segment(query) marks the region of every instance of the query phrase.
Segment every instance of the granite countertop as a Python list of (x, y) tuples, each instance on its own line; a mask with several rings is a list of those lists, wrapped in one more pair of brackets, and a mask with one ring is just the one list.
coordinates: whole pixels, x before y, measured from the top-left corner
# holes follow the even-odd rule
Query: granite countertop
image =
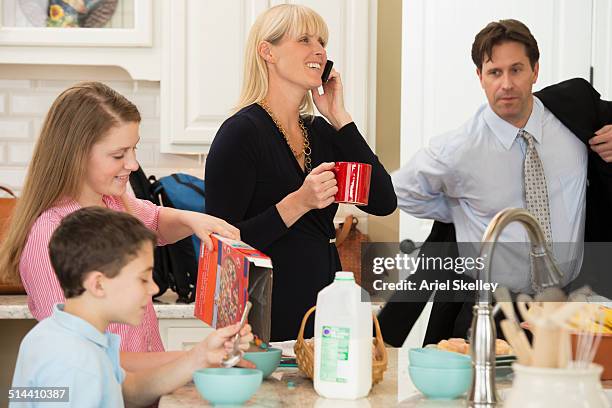
[(0, 298), (0, 319), (33, 319), (27, 305), (27, 295), (2, 295)]
[[(195, 303), (187, 304), (176, 304), (177, 295), (173, 291), (168, 291), (154, 301), (154, 306), (158, 319), (186, 319), (195, 318), (194, 313)], [(33, 317), (30, 312), (27, 305), (27, 295), (0, 295), (0, 319), (32, 319)], [(372, 308), (376, 312), (380, 309), (382, 305), (373, 303)]]
[[(154, 302), (154, 306), (158, 319), (185, 319), (194, 318), (194, 303), (190, 304), (175, 304), (177, 296), (174, 292), (168, 291)], [(0, 295), (0, 319), (32, 319), (33, 317), (30, 312), (27, 305), (27, 295)]]
[[(320, 407), (357, 407), (362, 408), (395, 406), (398, 401), (398, 349), (388, 348), (388, 367), (384, 375), (383, 381), (373, 386), (368, 397), (357, 401), (351, 401), (329, 400), (318, 396), (313, 387), (312, 381), (296, 368), (280, 368), (271, 376), (263, 381), (261, 386), (255, 394), (244, 406), (251, 407), (309, 407), (313, 406)], [(211, 405), (200, 396), (192, 382), (180, 388), (171, 394), (162, 397), (159, 404), (159, 408), (207, 407)], [(290, 380), (295, 385), (292, 389), (286, 385)], [(281, 376), (280, 380), (272, 376)]]
[[(426, 407), (445, 408), (465, 408), (465, 399), (461, 398), (453, 400), (427, 400), (413, 385), (408, 373), (408, 346), (401, 349), (388, 348), (388, 366), (382, 382), (373, 386), (368, 397), (353, 401), (328, 399), (318, 396), (313, 387), (313, 382), (296, 368), (280, 368), (270, 377), (263, 382), (256, 394), (243, 406), (272, 408), (281, 407), (354, 408), (373, 408), (394, 406), (408, 408), (422, 408)], [(192, 382), (170, 394), (162, 397), (159, 404), (159, 408), (206, 407), (212, 406), (200, 396)], [(502, 381), (498, 379), (496, 385), (502, 400), (513, 384), (507, 379)], [(612, 403), (612, 381), (602, 381), (606, 396)], [(295, 388), (288, 388), (287, 381), (291, 381), (295, 384)], [(272, 377), (282, 373), (280, 380)]]

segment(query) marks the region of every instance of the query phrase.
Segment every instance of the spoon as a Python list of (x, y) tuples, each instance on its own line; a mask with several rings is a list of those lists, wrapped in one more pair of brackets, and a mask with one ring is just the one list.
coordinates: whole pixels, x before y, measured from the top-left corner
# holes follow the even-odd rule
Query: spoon
[(235, 366), (240, 360), (242, 356), (242, 352), (239, 348), (240, 338), (240, 331), (243, 327), (246, 322), (246, 319), (252, 306), (251, 302), (247, 301), (240, 321), (240, 328), (238, 332), (234, 337), (233, 344), (233, 348), (231, 352), (221, 363), (223, 367), (228, 368)]

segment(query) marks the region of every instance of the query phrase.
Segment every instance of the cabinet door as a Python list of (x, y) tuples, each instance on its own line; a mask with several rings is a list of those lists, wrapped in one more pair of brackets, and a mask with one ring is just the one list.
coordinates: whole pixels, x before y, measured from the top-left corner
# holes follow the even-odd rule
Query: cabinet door
[[(477, 108), (487, 101), (477, 79), (475, 66), (471, 60), (471, 45), (477, 32), (490, 21), (512, 18), (522, 21), (529, 27), (538, 42), (541, 56), (539, 79), (533, 91), (562, 80), (574, 77), (589, 78), (591, 55), (591, 36), (592, 0), (516, 0), (512, 1), (500, 0), (412, 0), (403, 2), (402, 82), (401, 163), (405, 164), (431, 137), (458, 127), (474, 114)], [(402, 212), (400, 219), (400, 237), (421, 241), (428, 235), (431, 222), (417, 219)]]
[(203, 322), (197, 319), (159, 319), (159, 323), (160, 335), (166, 351), (181, 351), (188, 350), (203, 339), (214, 330)]
[[(162, 19), (163, 43), (161, 97), (161, 152), (180, 153), (206, 153), (221, 123), (230, 115), (239, 95), (243, 72), (243, 53), (249, 30), (256, 17), (267, 8), (283, 2), (259, 0), (246, 0), (222, 2), (213, 0), (176, 0), (163, 2)], [(374, 142), (375, 60), (375, 12), (371, 13), (376, 1), (362, 1), (340, 0), (335, 1), (311, 0), (298, 2), (316, 9), (328, 23), (330, 31), (329, 55), (342, 75), (345, 91), (345, 101), (357, 124), (370, 141)]]

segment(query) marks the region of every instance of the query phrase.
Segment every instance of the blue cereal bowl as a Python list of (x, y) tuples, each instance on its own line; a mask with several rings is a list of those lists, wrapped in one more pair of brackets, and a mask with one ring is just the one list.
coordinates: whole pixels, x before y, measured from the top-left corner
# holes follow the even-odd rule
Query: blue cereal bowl
[(244, 403), (250, 399), (259, 388), (262, 382), (262, 374), (261, 370), (241, 368), (208, 368), (195, 371), (193, 375), (193, 380), (198, 391), (202, 397), (214, 405), (239, 405)]
[(256, 366), (257, 369), (262, 371), (264, 379), (271, 374), (278, 368), (281, 358), (281, 349), (270, 348), (266, 351), (256, 352), (245, 352), (243, 358), (246, 360), (253, 362)]
[(420, 392), (424, 394), (427, 398), (447, 400), (454, 399), (460, 396), (466, 392), (470, 386), (472, 375), (471, 367), (454, 369), (448, 368), (426, 368), (413, 366), (409, 366), (409, 372), (413, 383)]
[(471, 357), (463, 354), (441, 350), (434, 348), (413, 348), (409, 350), (409, 358), (410, 366), (413, 366), (425, 368), (448, 368), (450, 369), (471, 368)]

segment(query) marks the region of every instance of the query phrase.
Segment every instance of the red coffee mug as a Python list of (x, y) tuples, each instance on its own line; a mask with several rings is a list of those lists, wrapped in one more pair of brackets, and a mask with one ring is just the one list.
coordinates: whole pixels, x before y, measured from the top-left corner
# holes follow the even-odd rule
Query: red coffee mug
[(335, 203), (346, 203), (358, 205), (368, 205), (372, 166), (369, 164), (354, 162), (336, 162), (333, 170), (337, 183), (338, 191), (335, 196)]

